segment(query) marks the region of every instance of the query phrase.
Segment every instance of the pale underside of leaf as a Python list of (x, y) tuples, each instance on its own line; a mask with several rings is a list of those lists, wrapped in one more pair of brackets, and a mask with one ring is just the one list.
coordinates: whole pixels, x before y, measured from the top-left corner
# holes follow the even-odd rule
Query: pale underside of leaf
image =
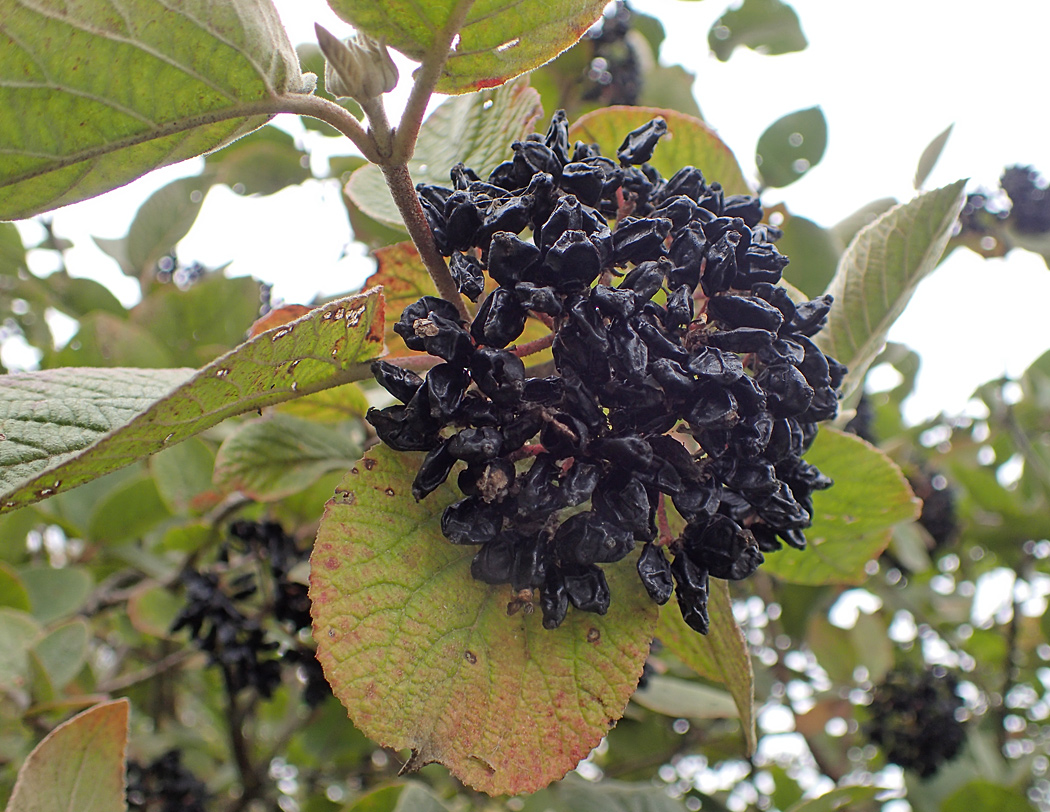
[(76, 486), (180, 442), (232, 416), (369, 376), (367, 360), (377, 355), (382, 345), (382, 320), (381, 294), (377, 288), (365, 293), (332, 302), (296, 320), (263, 333), (196, 372), (186, 369), (164, 370), (71, 368), (5, 376), (0, 395), (0, 511), (12, 510)]
[(93, 196), (122, 185), (151, 170), (212, 150), (262, 125), (277, 110), (273, 102), (279, 95), (307, 90), (294, 52), (270, 0), (231, 0), (222, 4), (191, 0), (145, 0), (117, 5), (93, 3), (60, 4), (38, 0), (0, 0), (0, 219), (20, 218)]
[(459, 495), (447, 484), (418, 504), (411, 501), (410, 486), (422, 454), (397, 454), (380, 445), (348, 474), (327, 506), (311, 561), (311, 588), (319, 659), (333, 688), (359, 729), (385, 746), (412, 749), (411, 768), (435, 761), (445, 764), (463, 781), (490, 794), (536, 791), (575, 767), (621, 715), (644, 664), (657, 613), (639, 583), (633, 558), (605, 568), (613, 600), (606, 616), (573, 611), (556, 631), (542, 629), (540, 612), (508, 614), (508, 604), (516, 598), (509, 586), (491, 587), (471, 579), (470, 562), (477, 548), (451, 545), (440, 535), (440, 512)]
[(480, 0), (439, 0), (422, 4), (409, 0), (389, 0), (380, 4), (370, 0), (329, 0), (336, 13), (356, 27), (416, 60), (441, 56), (444, 43), (453, 42), (436, 89), (440, 93), (461, 94), (495, 86), (546, 63), (576, 42), (599, 17), (605, 5), (604, 0)]
[(125, 752), (128, 730), (129, 703), (125, 698), (96, 706), (78, 715), (51, 731), (31, 753), (21, 768), (6, 812), (58, 812), (62, 810), (81, 812), (117, 812), (126, 808), (124, 801)]
[(848, 366), (850, 371), (843, 385), (843, 394), (846, 398), (861, 384), (868, 367), (879, 351), (891, 326), (905, 308), (920, 281), (934, 269), (941, 257), (964, 201), (965, 181), (960, 181), (921, 195), (910, 202), (893, 207), (858, 232), (840, 260), (836, 273), (827, 290), (835, 299), (826, 327), (814, 338), (821, 349)]

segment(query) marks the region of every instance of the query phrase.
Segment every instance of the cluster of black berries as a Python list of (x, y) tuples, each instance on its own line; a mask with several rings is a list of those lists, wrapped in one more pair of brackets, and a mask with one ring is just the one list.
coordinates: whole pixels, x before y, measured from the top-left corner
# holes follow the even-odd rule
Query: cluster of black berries
[(890, 672), (875, 690), (869, 710), (871, 718), (865, 729), (870, 740), (881, 747), (888, 761), (916, 772), (923, 778), (933, 775), (941, 765), (957, 756), (965, 738), (965, 731), (956, 714), (963, 704), (956, 691), (957, 680), (941, 667), (927, 670), (903, 669)]
[[(830, 486), (830, 480), (802, 458), (822, 421), (834, 417), (844, 368), (824, 355), (810, 339), (824, 323), (832, 301), (828, 296), (796, 305), (777, 284), (787, 261), (771, 243), (779, 232), (760, 223), (763, 213), (757, 198), (726, 194), (691, 166), (665, 180), (647, 162), (667, 125), (659, 118), (628, 134), (614, 162), (586, 143), (569, 144), (566, 116), (559, 110), (545, 134), (512, 143), (514, 155), (483, 180), (461, 163), (451, 170), (452, 187), (418, 186), (420, 201), (461, 293), (474, 302), (483, 295), (487, 276), (497, 283), (467, 326), (452, 303), (427, 295), (405, 309), (394, 329), (410, 348), (441, 358), (425, 378), (383, 360), (372, 365), (377, 381), (402, 403), (366, 415), (382, 441), (398, 451), (427, 451), (412, 488), (418, 500), (435, 490), (461, 461), (458, 485), (464, 497), (444, 510), (441, 531), (454, 544), (482, 545), (471, 566), (476, 580), (539, 592), (545, 628), (558, 627), (569, 607), (604, 614), (611, 598), (601, 565), (618, 561), (643, 542), (637, 570), (652, 599), (664, 604), (674, 590), (686, 621), (699, 632), (707, 631), (707, 578), (746, 578), (781, 541), (802, 549), (812, 513), (811, 492)], [(512, 346), (532, 316), (552, 326), (554, 367), (530, 377)], [(687, 522), (669, 562), (657, 533), (666, 496)]]
[(174, 749), (168, 751), (146, 766), (135, 760), (129, 760), (127, 766), (127, 789), (126, 794), (128, 809), (132, 812), (205, 812), (209, 795), (206, 785), (181, 763), (181, 751)]
[(581, 43), (590, 43), (593, 53), (584, 78), (583, 100), (597, 102), (603, 105), (637, 105), (642, 83), (639, 57), (634, 44), (628, 36), (632, 29), (633, 12), (628, 4), (621, 1), (615, 3), (591, 29)]
[[(189, 569), (182, 575), (186, 591), (186, 603), (173, 624), (173, 632), (186, 627), (197, 646), (209, 654), (210, 663), (220, 667), (231, 695), (253, 686), (263, 698), (270, 698), (281, 681), (281, 663), (297, 664), (305, 674), (304, 701), (311, 707), (318, 705), (331, 693), (313, 650), (302, 646), (278, 653), (279, 643), (271, 639), (262, 625), (242, 609), (243, 604), (258, 593), (256, 573), (246, 572), (224, 581), (217, 574)], [(272, 598), (272, 617), (292, 635), (311, 627), (310, 604), (306, 585), (290, 580), (289, 573), (306, 555), (277, 522), (233, 521), (229, 529), (232, 540), (220, 550), (219, 561), (228, 563), (231, 550), (235, 548), (267, 563), (272, 580), (267, 589)]]
[(967, 246), (986, 257), (1004, 256), (1021, 236), (1037, 236), (1050, 232), (1050, 191), (1047, 181), (1034, 167), (1015, 165), (1006, 168), (1000, 178), (1000, 190), (993, 192), (982, 190), (968, 194), (960, 215), (957, 237)]
[(1009, 219), (1013, 227), (1019, 232), (1031, 234), (1041, 234), (1050, 231), (1050, 190), (1046, 181), (1034, 167), (1014, 165), (1005, 169), (1000, 179), (1000, 185), (1010, 199), (1011, 205)]

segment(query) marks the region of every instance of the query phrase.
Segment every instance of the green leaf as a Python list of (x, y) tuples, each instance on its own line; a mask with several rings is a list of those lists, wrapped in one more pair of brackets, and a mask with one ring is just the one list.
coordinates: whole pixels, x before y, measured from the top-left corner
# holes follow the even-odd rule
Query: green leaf
[(549, 61), (576, 42), (600, 16), (605, 4), (604, 0), (493, 0), (483, 3), (472, 3), (465, 0), (436, 0), (422, 7), (408, 0), (392, 0), (379, 4), (371, 0), (329, 0), (329, 4), (340, 17), (366, 33), (418, 61), (432, 62), (444, 55), (443, 47), (458, 32), (459, 38), (445, 63), (436, 89), (438, 93), (461, 94), (496, 86)]
[(669, 134), (662, 138), (649, 163), (665, 177), (670, 177), (684, 166), (691, 165), (699, 168), (709, 182), (719, 182), (727, 194), (748, 194), (750, 190), (733, 154), (721, 139), (703, 121), (675, 111), (655, 108), (613, 106), (585, 115), (575, 122), (570, 129), (570, 141), (577, 139), (598, 144), (603, 154), (615, 160), (616, 152), (629, 132), (656, 117), (661, 117), (666, 121)]
[(877, 217), (898, 204), (897, 198), (887, 197), (869, 202), (830, 228), (831, 232), (838, 242), (842, 251), (849, 245), (860, 230), (875, 221)]
[(33, 641), (39, 636), (41, 629), (40, 624), (30, 615), (14, 609), (0, 608), (0, 692), (12, 688), (23, 688), (29, 679), (30, 669), (28, 653)]
[(661, 788), (648, 783), (629, 783), (606, 779), (598, 783), (587, 782), (576, 776), (571, 776), (557, 786), (556, 793), (564, 808), (573, 812), (684, 812), (685, 808), (681, 801), (673, 799)]
[(208, 499), (203, 506), (194, 503), (201, 495), (213, 493), (212, 484), (215, 455), (210, 446), (198, 438), (192, 438), (152, 456), (149, 460), (149, 467), (161, 499), (173, 514), (184, 514), (199, 510), (211, 503)]
[(242, 342), (258, 315), (259, 282), (250, 277), (227, 278), (221, 273), (212, 273), (186, 290), (180, 290), (174, 285), (167, 285), (151, 292), (131, 313), (131, 321), (146, 329), (168, 349), (172, 360), (170, 366), (197, 366), (205, 364)]
[(427, 786), (414, 782), (406, 782), (375, 789), (356, 800), (345, 812), (448, 812), (448, 808)]
[(804, 50), (808, 44), (801, 28), (798, 16), (791, 6), (779, 0), (745, 0), (738, 8), (730, 9), (715, 22), (708, 36), (709, 47), (720, 61), (727, 61), (736, 47), (743, 46), (767, 55), (776, 55)]
[(930, 142), (921, 155), (918, 163), (914, 180), (914, 188), (920, 191), (944, 149), (955, 124), (950, 125)]
[(784, 272), (784, 279), (800, 290), (810, 299), (822, 294), (833, 277), (844, 246), (839, 243), (832, 232), (803, 217), (788, 214), (779, 226), (784, 234), (777, 242), (777, 249), (791, 260)]
[(856, 436), (823, 426), (805, 459), (833, 479), (835, 483), (830, 489), (813, 493), (813, 526), (805, 531), (808, 541), (807, 549), (801, 551), (788, 547), (767, 555), (763, 569), (784, 580), (807, 585), (836, 584), (857, 584), (866, 580), (865, 565), (880, 554), (889, 542), (894, 524), (917, 518), (919, 505), (901, 471), (888, 456)]
[(878, 793), (882, 791), (879, 787), (867, 786), (849, 786), (835, 789), (819, 797), (803, 800), (790, 807), (786, 812), (835, 812), (842, 809), (846, 812), (863, 808), (861, 805), (873, 800)]
[(142, 2), (117, 10), (98, 3), (33, 7), (15, 0), (0, 0), (0, 75), (8, 80), (0, 84), (0, 152), (6, 156), (0, 172), (0, 219), (17, 219), (101, 194), (157, 168), (208, 152), (260, 126), (280, 109), (280, 95), (310, 91), (276, 11), (269, 0), (234, 0), (226, 3)]
[(649, 677), (647, 686), (637, 689), (631, 700), (649, 710), (668, 716), (699, 720), (739, 717), (739, 711), (732, 696), (726, 692), (697, 683), (672, 677), (656, 675)]
[[(273, 126), (265, 126), (225, 148), (207, 156), (206, 167), (213, 175), (214, 182), (226, 184), (239, 194), (256, 195), (270, 195), (286, 187), (299, 184), (312, 177), (309, 167), (308, 156), (297, 147), (295, 140), (291, 135)], [(316, 119), (303, 117), (304, 123), (308, 121), (329, 127)]]
[(12, 223), (0, 223), (0, 276), (17, 276), (20, 270), (28, 270), (25, 261), (26, 252), (17, 227)]
[(93, 578), (87, 570), (74, 567), (55, 568), (46, 566), (33, 566), (20, 569), (19, 573), (30, 599), (31, 612), (40, 622), (45, 623), (73, 614), (81, 608), (90, 594), (93, 584)]
[(54, 689), (61, 690), (79, 673), (87, 658), (90, 633), (87, 623), (80, 617), (54, 629), (34, 645), (33, 649), (40, 661)]
[(645, 662), (657, 612), (639, 582), (633, 559), (604, 568), (614, 600), (606, 616), (572, 611), (557, 631), (542, 629), (540, 612), (519, 611), (508, 617), (508, 606), (517, 596), (509, 586), (490, 587), (471, 578), (470, 565), (476, 548), (449, 544), (440, 533), (440, 514), (458, 495), (447, 484), (417, 504), (411, 497), (411, 484), (423, 454), (398, 454), (378, 445), (346, 476), (326, 508), (311, 559), (311, 590), (318, 654), (330, 684), (360, 730), (386, 747), (413, 749), (408, 769), (436, 761), (444, 764), (464, 782), (490, 794), (532, 792), (560, 777), (586, 756), (623, 712)]
[(177, 179), (158, 189), (139, 207), (126, 235), (126, 246), (127, 258), (137, 277), (142, 278), (152, 273), (161, 258), (173, 254), (177, 243), (188, 233), (196, 219), (212, 181), (209, 175)]
[[(511, 157), (511, 143), (532, 132), (542, 111), (538, 93), (529, 87), (526, 78), (496, 90), (446, 100), (428, 117), (421, 128), (414, 155), (407, 164), (414, 182), (451, 186), (450, 169), (460, 160), (484, 178), (498, 165)], [(369, 163), (353, 173), (345, 191), (352, 201), (365, 214), (381, 223), (403, 228), (401, 217), (391, 197), (380, 169)], [(376, 6), (377, 11), (385, 15), (386, 11)]]
[(256, 501), (273, 501), (300, 491), (326, 473), (350, 468), (361, 456), (361, 444), (346, 431), (279, 413), (243, 424), (222, 443), (215, 460), (214, 481), (226, 491), (238, 490)]
[(15, 609), (21, 611), (29, 612), (31, 607), (28, 593), (18, 573), (6, 563), (0, 561), (0, 607)]
[(125, 698), (99, 705), (78, 715), (51, 731), (32, 752), (20, 769), (6, 812), (53, 812), (57, 810), (76, 810), (80, 812), (125, 812), (125, 751), (128, 734), (129, 702)]
[(727, 582), (711, 578), (709, 589), (710, 628), (707, 635), (700, 635), (686, 624), (675, 600), (661, 608), (656, 635), (682, 662), (704, 678), (725, 685), (733, 696), (741, 721), (749, 754), (753, 753), (757, 745), (754, 702), (754, 674), (747, 642), (734, 617)]
[(820, 348), (848, 366), (850, 371), (843, 385), (843, 394), (846, 398), (861, 384), (868, 367), (879, 351), (891, 326), (904, 309), (920, 281), (934, 269), (941, 257), (965, 199), (965, 181), (961, 180), (948, 186), (922, 194), (912, 201), (889, 210), (858, 232), (842, 257), (835, 275), (827, 290), (835, 299), (827, 325), (815, 339)]
[(138, 539), (171, 515), (161, 498), (153, 478), (144, 477), (127, 483), (111, 492), (99, 505), (89, 526), (88, 535), (90, 540), (106, 544), (117, 544)]
[(701, 112), (693, 92), (696, 76), (679, 65), (665, 66), (657, 64), (648, 70), (643, 78), (642, 88), (637, 102), (642, 106), (673, 110), (702, 120)]
[(773, 187), (784, 187), (798, 180), (822, 159), (827, 145), (827, 125), (822, 109), (818, 106), (785, 115), (768, 127), (759, 138), (756, 150), (756, 162), (763, 185)]
[(171, 628), (180, 611), (185, 605), (185, 599), (175, 594), (169, 589), (153, 581), (149, 581), (136, 588), (127, 603), (127, 616), (133, 627), (140, 633), (163, 639), (172, 639)]
[(279, 405), (277, 409), (283, 413), (304, 419), (330, 423), (363, 418), (370, 406), (367, 396), (358, 384), (348, 384)]
[(1017, 788), (1004, 786), (984, 780), (974, 780), (956, 789), (942, 804), (940, 812), (971, 812), (975, 810), (994, 810), (998, 812), (1033, 812), (1034, 808), (1019, 792)]
[(210, 428), (228, 417), (370, 376), (367, 360), (375, 356), (381, 345), (382, 306), (379, 291), (374, 290), (332, 302), (290, 323), (268, 330), (200, 370), (68, 369), (6, 376), (0, 395), (0, 416), (5, 430), (0, 445), (0, 511), (11, 510), (84, 483)]
[(95, 312), (81, 318), (78, 331), (68, 344), (60, 350), (46, 353), (42, 365), (46, 368), (75, 367), (108, 367), (131, 366), (139, 368), (160, 368), (173, 365), (174, 361), (168, 348), (144, 326), (107, 312)]

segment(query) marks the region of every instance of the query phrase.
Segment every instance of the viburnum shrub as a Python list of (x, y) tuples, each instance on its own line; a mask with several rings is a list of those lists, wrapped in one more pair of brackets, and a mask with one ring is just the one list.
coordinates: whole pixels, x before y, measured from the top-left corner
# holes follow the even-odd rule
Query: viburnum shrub
[[(41, 349), (41, 369), (0, 377), (0, 785), (13, 787), (8, 809), (121, 809), (197, 809), (441, 808), (418, 783), (384, 783), (435, 761), (449, 768), (421, 774), (444, 796), (489, 809), (454, 779), (490, 795), (530, 794), (562, 778), (605, 741), (619, 760), (608, 772), (633, 778), (710, 744), (708, 755), (759, 768), (756, 704), (783, 700), (752, 668), (752, 652), (779, 683), (818, 686), (838, 667), (833, 699), (817, 696), (822, 721), (888, 670), (884, 628), (833, 661), (810, 662), (813, 640), (836, 638), (824, 622), (838, 585), (862, 585), (880, 560), (918, 568), (956, 541), (955, 523), (932, 544), (907, 546), (919, 508), (901, 470), (887, 454), (827, 423), (886, 428), (885, 403), (859, 400), (866, 371), (883, 353), (886, 332), (948, 245), (965, 195), (961, 181), (825, 230), (762, 196), (799, 178), (822, 157), (827, 128), (818, 107), (783, 116), (759, 138), (754, 185), (698, 111), (689, 75), (655, 64), (652, 20), (617, 3), (583, 49), (561, 54), (600, 19), (605, 0), (538, 0), (412, 4), (328, 0), (357, 33), (345, 40), (317, 27), (318, 47), (293, 50), (271, 2), (0, 3), (0, 218), (23, 219), (96, 196), (181, 159), (206, 155), (203, 173), (171, 182), (145, 202), (125, 238), (97, 240), (143, 294), (130, 310), (100, 285), (66, 273), (64, 241), (46, 221), (39, 249), (61, 260), (46, 281), (30, 271), (19, 230), (0, 223), (0, 340), (17, 334)], [(377, 269), (362, 290), (314, 305), (271, 306), (269, 289), (177, 255), (211, 185), (262, 196), (313, 177), (303, 144), (265, 124), (280, 113), (348, 140), (359, 154), (331, 159), (355, 238), (373, 248)], [(539, 801), (555, 809), (665, 807), (662, 788), (566, 780)], [(906, 708), (909, 724), (866, 729), (900, 763), (925, 775), (919, 710), (937, 709), (940, 730), (959, 704), (942, 690), (938, 700)], [(1020, 235), (1036, 240), (1045, 224), (1041, 179), (1017, 168), (1003, 178)], [(907, 460), (966, 511), (979, 476), (956, 486), (954, 463)], [(720, 59), (750, 41), (751, 3), (726, 13), (713, 31)], [(973, 199), (959, 241), (1013, 234), (1008, 218)], [(391, 124), (383, 99), (401, 80), (391, 48), (417, 61), (402, 116)], [(811, 719), (797, 726), (844, 792), (868, 791), (823, 753)], [(56, 311), (72, 316), (78, 332), (64, 347), (40, 338)], [(991, 411), (1016, 433), (1032, 413), (1010, 413), (1016, 399)], [(1042, 518), (1037, 488), (1025, 484), (1026, 510)], [(290, 227), (280, 238), (307, 244), (313, 235)], [(784, 30), (784, 3), (763, 10)], [(800, 30), (778, 49), (805, 46)], [(435, 93), (450, 96), (424, 116)]]

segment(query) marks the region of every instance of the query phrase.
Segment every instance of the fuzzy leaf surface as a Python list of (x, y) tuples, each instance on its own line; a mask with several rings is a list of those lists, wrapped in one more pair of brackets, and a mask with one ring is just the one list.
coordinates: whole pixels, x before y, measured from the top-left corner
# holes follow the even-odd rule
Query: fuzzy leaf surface
[(311, 596), (319, 657), (329, 682), (360, 730), (385, 746), (412, 749), (410, 768), (437, 761), (466, 783), (490, 794), (532, 792), (572, 770), (622, 714), (644, 665), (656, 620), (656, 609), (640, 585), (632, 558), (604, 568), (614, 600), (606, 616), (571, 611), (558, 630), (543, 630), (540, 613), (507, 615), (514, 594), (509, 586), (492, 587), (473, 580), (469, 568), (476, 548), (449, 544), (440, 533), (440, 514), (459, 495), (447, 484), (416, 504), (409, 493), (422, 454), (398, 454), (379, 445), (349, 472), (326, 507), (311, 560)]
[(649, 163), (667, 179), (687, 164), (700, 169), (708, 183), (719, 182), (727, 194), (749, 194), (751, 191), (732, 152), (710, 127), (699, 119), (673, 110), (632, 106), (611, 106), (582, 116), (570, 127), (570, 143), (576, 139), (599, 144), (602, 154), (615, 160), (618, 149), (629, 132), (656, 117), (662, 117), (668, 125), (668, 134), (661, 138)]
[(222, 3), (202, 3), (191, 0), (142, 0), (131, 4), (55, 3), (38, 0), (0, 0), (0, 112), (0, 155), (0, 219), (22, 218), (99, 194), (122, 185), (154, 169), (208, 152), (262, 125), (279, 107), (274, 103), (281, 95), (308, 92), (294, 51), (270, 0), (232, 0)]
[(459, 38), (444, 65), (436, 90), (440, 93), (463, 94), (500, 85), (551, 60), (576, 42), (600, 16), (605, 4), (602, 0), (487, 0), (480, 2), (465, 0), (434, 0), (423, 5), (407, 0), (389, 0), (381, 4), (370, 0), (329, 0), (329, 4), (340, 17), (366, 33), (418, 61), (433, 60), (443, 55), (443, 47), (458, 32)]
[(57, 810), (76, 810), (80, 812), (122, 812), (126, 810), (124, 789), (125, 769), (124, 759), (128, 733), (129, 702), (125, 698), (101, 704), (79, 714), (51, 731), (30, 754), (20, 769), (6, 812), (53, 812)]
[[(451, 166), (461, 161), (484, 179), (498, 165), (512, 156), (511, 143), (532, 132), (542, 112), (539, 94), (523, 79), (496, 90), (446, 100), (428, 117), (421, 128), (414, 155), (407, 165), (414, 182), (449, 187)], [(388, 190), (381, 170), (376, 165), (368, 164), (354, 171), (346, 188), (346, 194), (363, 213), (382, 223), (400, 228), (404, 227), (398, 210)]]
[(369, 376), (367, 361), (377, 355), (383, 341), (378, 326), (383, 320), (382, 295), (376, 290), (334, 301), (290, 323), (264, 332), (198, 371), (187, 369), (60, 369), (6, 376), (0, 399), (0, 511), (12, 510), (84, 483), (189, 438), (227, 418)]
[(841, 258), (834, 277), (827, 290), (835, 299), (826, 327), (814, 338), (822, 350), (848, 366), (850, 370), (843, 385), (843, 396), (848, 397), (862, 383), (865, 373), (882, 346), (889, 329), (903, 311), (919, 283), (935, 268), (940, 259), (965, 199), (965, 179), (920, 195), (910, 202), (893, 207), (858, 232)]
[(866, 579), (865, 565), (883, 551), (890, 541), (894, 524), (918, 518), (919, 504), (902, 472), (888, 456), (858, 437), (823, 425), (806, 459), (834, 480), (833, 488), (813, 493), (814, 510), (813, 525), (806, 530), (807, 549), (801, 551), (788, 547), (767, 555), (762, 569), (784, 580), (805, 585), (838, 584), (860, 584)]
[(710, 629), (706, 636), (698, 634), (686, 624), (676, 600), (672, 600), (661, 608), (656, 635), (678, 658), (702, 677), (726, 686), (732, 695), (739, 713), (749, 753), (753, 753), (757, 745), (754, 700), (754, 674), (747, 642), (733, 615), (731, 599), (727, 582), (717, 579), (710, 579), (709, 609)]

